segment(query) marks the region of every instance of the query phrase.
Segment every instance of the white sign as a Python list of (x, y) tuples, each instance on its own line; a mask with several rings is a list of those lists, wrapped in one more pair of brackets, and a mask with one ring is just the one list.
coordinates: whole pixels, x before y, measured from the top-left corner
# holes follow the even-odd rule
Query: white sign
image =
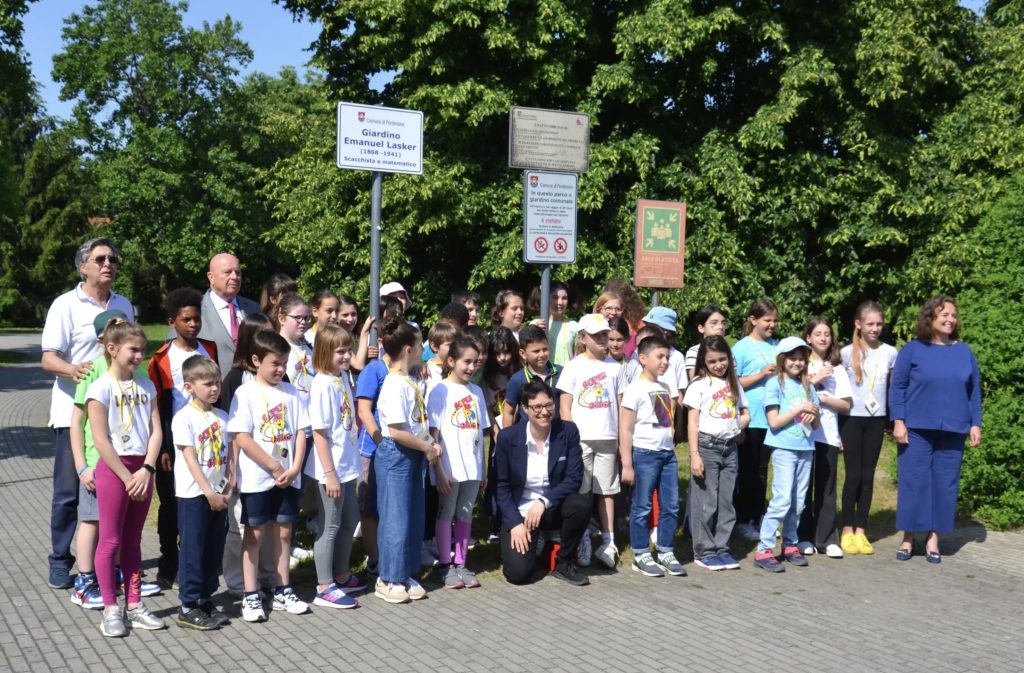
[(590, 116), (582, 113), (521, 107), (511, 107), (509, 113), (509, 168), (545, 170), (580, 173), (589, 171)]
[(576, 228), (578, 176), (574, 174), (524, 171), (524, 261), (528, 263), (562, 264), (576, 262)]
[(418, 111), (339, 102), (337, 116), (337, 167), (342, 168), (394, 173), (422, 174), (423, 140), (423, 113)]

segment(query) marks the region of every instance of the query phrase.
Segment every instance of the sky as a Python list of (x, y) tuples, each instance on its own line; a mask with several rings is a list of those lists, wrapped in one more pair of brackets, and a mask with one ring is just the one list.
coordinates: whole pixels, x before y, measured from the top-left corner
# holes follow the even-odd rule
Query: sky
[[(199, 28), (204, 21), (211, 23), (228, 15), (242, 24), (241, 38), (248, 43), (255, 56), (244, 72), (278, 73), (283, 66), (293, 66), (302, 73), (311, 55), (306, 49), (319, 33), (318, 26), (308, 21), (295, 22), (290, 12), (269, 0), (192, 0), (183, 21), (186, 25)], [(62, 51), (61, 32), (65, 18), (88, 4), (82, 0), (37, 0), (29, 5), (29, 12), (24, 18), (24, 41), (31, 63), (33, 75), (39, 85), (39, 92), (48, 114), (66, 118), (71, 116), (72, 103), (59, 101), (59, 87), (51, 78), (53, 55)]]

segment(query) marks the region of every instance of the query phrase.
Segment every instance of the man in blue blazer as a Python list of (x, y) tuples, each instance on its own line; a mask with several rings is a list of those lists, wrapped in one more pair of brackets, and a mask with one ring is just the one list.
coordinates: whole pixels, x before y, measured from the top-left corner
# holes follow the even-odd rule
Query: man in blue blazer
[(499, 436), (495, 456), (497, 503), (501, 513), (501, 541), (503, 573), (510, 584), (523, 584), (531, 580), (537, 561), (534, 537), (538, 530), (560, 529), (560, 547), (552, 576), (576, 586), (585, 586), (590, 582), (574, 565), (575, 554), (589, 522), (590, 496), (579, 493), (583, 472), (579, 433), (575, 424), (554, 419), (554, 393), (543, 381), (535, 379), (523, 387), (519, 399), (528, 420), (503, 429)]

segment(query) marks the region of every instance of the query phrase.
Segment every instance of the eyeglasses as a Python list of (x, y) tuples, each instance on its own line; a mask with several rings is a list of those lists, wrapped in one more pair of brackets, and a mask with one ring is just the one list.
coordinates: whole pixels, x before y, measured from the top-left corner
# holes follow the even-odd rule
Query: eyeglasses
[(286, 316), (291, 318), (297, 322), (303, 322), (308, 323), (311, 319), (311, 315), (298, 315), (286, 314)]
[(109, 262), (110, 265), (118, 265), (120, 261), (119, 257), (115, 255), (97, 255), (93, 260), (98, 266), (102, 267), (104, 264)]
[(550, 402), (545, 404), (527, 405), (523, 405), (528, 409), (537, 414), (544, 412), (552, 412), (554, 409), (554, 402)]

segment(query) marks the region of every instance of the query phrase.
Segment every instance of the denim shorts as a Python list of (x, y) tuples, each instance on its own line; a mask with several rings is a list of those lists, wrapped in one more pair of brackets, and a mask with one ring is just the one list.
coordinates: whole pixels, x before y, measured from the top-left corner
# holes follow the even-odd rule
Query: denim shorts
[(241, 524), (249, 526), (261, 526), (269, 522), (284, 524), (290, 524), (295, 522), (299, 511), (300, 489), (291, 486), (283, 488), (275, 487), (263, 492), (251, 493), (241, 493), (240, 497), (242, 505)]

